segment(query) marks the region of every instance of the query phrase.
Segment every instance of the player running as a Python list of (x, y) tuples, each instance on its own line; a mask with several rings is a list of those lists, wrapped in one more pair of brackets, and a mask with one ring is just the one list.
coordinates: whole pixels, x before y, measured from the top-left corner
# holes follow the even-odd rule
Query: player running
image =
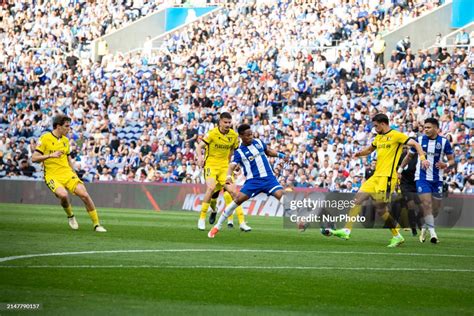
[[(388, 118), (385, 114), (379, 113), (372, 118), (373, 125), (377, 134), (373, 142), (369, 146), (354, 154), (355, 158), (361, 157), (369, 155), (375, 150), (377, 154), (377, 161), (374, 174), (363, 184), (355, 197), (355, 205), (349, 212), (350, 218), (354, 217), (360, 213), (362, 203), (369, 198), (375, 199), (375, 208), (383, 220), (387, 223), (391, 230), (393, 236), (389, 243), (388, 247), (396, 247), (404, 242), (404, 238), (399, 232), (399, 225), (388, 212), (386, 207), (391, 195), (396, 187), (398, 180), (396, 167), (398, 164), (403, 145), (406, 144), (415, 148), (419, 155), (420, 165), (424, 168), (428, 168), (430, 163), (428, 162), (420, 145), (415, 140), (411, 139), (406, 135), (390, 128)], [(329, 229), (327, 236), (333, 235), (348, 240), (350, 237), (353, 221), (346, 222), (345, 228), (337, 230)]]
[(93, 223), (94, 231), (99, 232), (106, 232), (106, 229), (100, 225), (96, 208), (82, 181), (78, 177), (74, 170), (74, 163), (70, 156), (69, 140), (66, 136), (70, 129), (71, 119), (65, 115), (59, 114), (53, 118), (53, 131), (43, 134), (38, 141), (35, 151), (32, 156), (32, 162), (42, 162), (44, 167), (44, 179), (47, 185), (60, 201), (61, 205), (68, 216), (68, 220), (69, 226), (76, 231), (79, 227), (78, 223), (73, 213), (72, 207), (69, 201), (68, 191), (76, 195), (82, 200)]
[[(225, 190), (233, 190), (228, 186), (226, 186), (226, 178), (229, 162), (235, 149), (239, 146), (238, 134), (231, 128), (232, 122), (232, 116), (227, 111), (220, 114), (218, 126), (209, 131), (203, 138), (203, 142), (198, 144), (196, 150), (197, 154), (198, 166), (203, 167), (207, 187), (201, 208), (200, 217), (198, 221), (198, 230), (205, 230), (205, 224), (206, 214), (210, 206), (215, 209), (217, 198), (221, 189), (225, 186)], [(246, 232), (251, 231), (251, 227), (246, 224), (242, 208), (238, 208), (236, 213), (238, 218), (241, 230)], [(230, 193), (224, 193), (224, 199), (227, 206), (232, 200)], [(214, 211), (210, 218), (211, 225), (215, 220), (215, 215), (216, 211)], [(206, 155), (204, 160), (202, 156), (202, 149), (206, 147)]]
[(242, 141), (241, 145), (234, 153), (232, 162), (229, 166), (228, 170), (226, 183), (231, 185), (233, 172), (239, 164), (243, 169), (246, 180), (242, 188), (238, 194), (221, 215), (216, 225), (208, 233), (208, 238), (214, 238), (216, 234), (220, 231), (225, 220), (244, 202), (262, 192), (275, 197), (282, 203), (282, 199), (284, 191), (274, 174), (269, 162), (267, 156), (285, 158), (285, 155), (274, 150), (269, 147), (259, 139), (254, 139), (252, 131), (248, 124), (241, 124), (238, 129), (238, 134)]
[[(427, 159), (430, 163), (429, 169), (424, 170), (418, 161), (416, 167), (415, 178), (417, 191), (420, 199), (425, 222), (422, 228), (419, 238), (421, 242), (425, 242), (427, 230), (430, 232), (430, 241), (435, 244), (439, 243), (438, 237), (435, 231), (434, 218), (438, 213), (441, 205), (443, 193), (443, 180), (444, 170), (455, 165), (453, 151), (450, 142), (444, 137), (439, 135), (439, 123), (437, 119), (433, 118), (427, 118), (424, 124), (424, 135), (419, 136), (417, 140), (421, 145), (423, 150), (427, 155)], [(399, 168), (398, 173), (400, 174), (413, 157), (415, 153), (412, 148), (409, 153), (402, 162)], [(448, 162), (443, 162), (443, 156), (447, 156)]]

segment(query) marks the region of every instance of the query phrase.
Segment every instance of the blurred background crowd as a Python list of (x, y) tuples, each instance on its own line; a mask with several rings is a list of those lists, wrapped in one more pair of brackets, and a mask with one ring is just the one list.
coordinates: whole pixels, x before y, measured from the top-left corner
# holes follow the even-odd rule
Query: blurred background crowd
[[(86, 181), (123, 181), (203, 183), (203, 177), (195, 161), (195, 145), (206, 132), (216, 126), (219, 113), (226, 111), (232, 113), (234, 124), (251, 123), (255, 136), (292, 158), (288, 163), (272, 158), (275, 174), (286, 187), (320, 187), (334, 191), (355, 192), (373, 171), (376, 155), (354, 160), (352, 154), (368, 144), (374, 136), (370, 119), (377, 111), (389, 115), (392, 127), (414, 137), (421, 133), (424, 120), (429, 117), (439, 118), (441, 134), (449, 139), (454, 147), (457, 165), (446, 174), (450, 192), (474, 193), (474, 115), (473, 80), (474, 48), (469, 44), (473, 34), (465, 34), (458, 40), (462, 45), (450, 50), (440, 46), (430, 50), (411, 51), (410, 37), (402, 38), (394, 51), (384, 51), (382, 35), (439, 6), (440, 0), (398, 0), (242, 1), (225, 4), (224, 10), (207, 20), (199, 20), (168, 37), (158, 50), (145, 49), (135, 54), (106, 54), (96, 63), (87, 54), (91, 41), (170, 4), (166, 1), (71, 1), (67, 0), (37, 1), (18, 0), (0, 5), (0, 121), (0, 177), (42, 180), (41, 166), (30, 162), (39, 135), (51, 129), (51, 117), (63, 112), (72, 118), (71, 147), (79, 175)], [(330, 58), (325, 47), (337, 47)]]

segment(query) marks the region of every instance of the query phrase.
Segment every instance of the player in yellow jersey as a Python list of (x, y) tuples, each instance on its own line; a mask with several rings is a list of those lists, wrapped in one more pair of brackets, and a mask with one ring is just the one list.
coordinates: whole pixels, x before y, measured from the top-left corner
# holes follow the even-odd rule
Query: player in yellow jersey
[[(370, 155), (373, 151), (377, 151), (377, 161), (374, 174), (363, 184), (355, 197), (355, 206), (349, 211), (349, 218), (353, 218), (360, 213), (362, 203), (371, 197), (374, 201), (376, 210), (381, 217), (387, 223), (391, 230), (393, 236), (388, 247), (396, 247), (403, 243), (404, 239), (399, 232), (399, 225), (390, 215), (386, 207), (391, 195), (394, 191), (396, 187), (398, 179), (397, 172), (397, 167), (403, 148), (404, 144), (414, 147), (419, 155), (423, 168), (428, 168), (430, 164), (426, 159), (422, 148), (419, 143), (400, 132), (391, 129), (389, 125), (389, 119), (385, 114), (379, 113), (373, 117), (372, 121), (377, 135), (374, 140), (369, 146), (354, 154), (355, 158)], [(349, 239), (353, 223), (354, 222), (348, 221), (343, 229), (336, 230), (328, 229), (325, 235), (329, 236), (333, 235), (345, 239)]]
[(68, 217), (68, 222), (70, 227), (76, 231), (79, 227), (72, 210), (68, 195), (68, 191), (78, 196), (84, 202), (87, 211), (93, 223), (94, 231), (99, 232), (106, 232), (106, 229), (100, 225), (96, 209), (94, 203), (88, 193), (83, 183), (78, 177), (73, 168), (73, 162), (70, 156), (69, 140), (66, 136), (70, 129), (71, 118), (61, 114), (53, 117), (53, 131), (43, 134), (40, 138), (32, 158), (32, 162), (42, 162), (44, 167), (44, 178), (47, 185), (59, 200)]
[[(202, 203), (200, 217), (198, 221), (198, 230), (205, 230), (205, 224), (206, 214), (210, 206), (215, 210), (216, 200), (220, 191), (225, 187), (225, 191), (233, 191), (232, 188), (226, 185), (226, 180), (229, 163), (234, 151), (239, 145), (238, 134), (231, 128), (232, 122), (232, 117), (228, 111), (220, 114), (218, 126), (211, 130), (203, 137), (202, 142), (198, 144), (196, 149), (198, 165), (203, 168), (207, 189)], [(247, 232), (252, 229), (246, 224), (242, 208), (240, 206), (236, 211), (241, 230)], [(232, 203), (232, 197), (228, 192), (224, 192), (224, 198), (226, 205)], [(215, 212), (212, 213), (211, 222), (215, 221)], [(205, 147), (205, 156), (203, 159), (202, 151)], [(231, 220), (229, 220), (229, 227), (233, 227)]]

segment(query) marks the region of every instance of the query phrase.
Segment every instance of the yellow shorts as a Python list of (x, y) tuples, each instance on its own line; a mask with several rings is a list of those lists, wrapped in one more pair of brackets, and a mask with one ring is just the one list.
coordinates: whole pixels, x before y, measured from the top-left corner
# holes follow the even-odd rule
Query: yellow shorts
[(207, 164), (204, 168), (204, 176), (206, 180), (210, 178), (216, 180), (216, 190), (218, 189), (220, 190), (225, 184), (227, 176), (228, 166), (220, 166), (218, 167), (210, 165), (209, 167)]
[(69, 191), (74, 194), (76, 188), (79, 183), (83, 183), (74, 172), (68, 172), (60, 175), (57, 174), (53, 175), (45, 175), (45, 181), (50, 190), (54, 193), (58, 187), (62, 187), (67, 189)]
[(397, 176), (391, 178), (391, 181), (389, 181), (389, 177), (383, 176), (371, 176), (367, 181), (363, 183), (359, 191), (362, 192), (371, 194), (374, 199), (380, 201), (388, 202), (392, 193), (394, 192), (398, 182)]

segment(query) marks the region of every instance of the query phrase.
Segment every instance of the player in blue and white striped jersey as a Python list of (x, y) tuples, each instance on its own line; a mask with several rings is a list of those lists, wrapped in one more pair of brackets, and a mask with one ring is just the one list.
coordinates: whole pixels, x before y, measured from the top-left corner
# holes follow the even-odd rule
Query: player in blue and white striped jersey
[[(437, 214), (441, 205), (443, 193), (443, 180), (444, 170), (455, 165), (453, 151), (450, 143), (445, 137), (438, 135), (439, 131), (439, 123), (437, 119), (433, 118), (427, 118), (424, 124), (424, 135), (419, 136), (417, 141), (421, 146), (426, 155), (426, 159), (431, 163), (428, 169), (421, 168), (420, 162), (417, 163), (415, 175), (416, 186), (421, 202), (425, 222), (420, 235), (420, 241), (425, 243), (427, 230), (430, 232), (431, 240), (432, 244), (440, 242), (434, 228), (434, 218)], [(398, 169), (399, 175), (415, 153), (412, 149), (409, 155), (405, 158)], [(443, 162), (445, 155), (448, 161)]]
[(242, 142), (238, 149), (234, 151), (233, 160), (229, 166), (226, 184), (229, 185), (232, 183), (232, 175), (235, 168), (239, 165), (242, 167), (246, 180), (242, 188), (232, 203), (228, 205), (216, 224), (208, 234), (208, 238), (213, 238), (220, 231), (225, 220), (233, 213), (236, 208), (244, 202), (262, 192), (275, 197), (281, 202), (284, 192), (283, 188), (275, 176), (268, 160), (267, 156), (286, 159), (285, 155), (269, 147), (259, 139), (254, 139), (252, 131), (248, 124), (243, 124), (237, 129)]

